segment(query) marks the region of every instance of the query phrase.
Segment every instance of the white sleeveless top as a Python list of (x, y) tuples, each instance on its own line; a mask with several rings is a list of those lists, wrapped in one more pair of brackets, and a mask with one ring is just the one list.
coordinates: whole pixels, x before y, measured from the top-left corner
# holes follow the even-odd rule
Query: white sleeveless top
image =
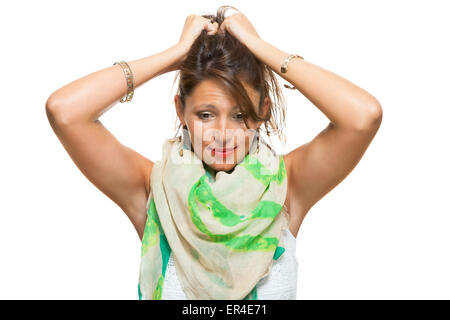
[[(296, 256), (296, 239), (287, 227), (283, 233), (285, 241), (285, 250), (281, 256), (276, 260), (274, 260), (271, 271), (267, 276), (263, 278), (256, 284), (258, 300), (296, 300), (297, 288), (297, 284), (298, 262)], [(183, 291), (180, 281), (178, 278), (172, 254), (170, 254), (166, 270), (161, 300), (189, 300)]]

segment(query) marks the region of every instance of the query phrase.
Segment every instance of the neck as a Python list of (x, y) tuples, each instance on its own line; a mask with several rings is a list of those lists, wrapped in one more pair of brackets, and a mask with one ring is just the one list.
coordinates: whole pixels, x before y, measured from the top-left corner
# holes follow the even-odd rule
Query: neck
[(203, 163), (205, 170), (206, 170), (214, 177), (217, 171), (212, 168), (209, 166), (204, 162)]

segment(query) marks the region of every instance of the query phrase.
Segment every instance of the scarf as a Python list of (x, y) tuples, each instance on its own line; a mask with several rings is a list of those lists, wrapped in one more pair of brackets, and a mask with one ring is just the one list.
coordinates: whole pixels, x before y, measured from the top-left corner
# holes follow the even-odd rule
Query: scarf
[[(274, 260), (278, 259), (285, 250), (283, 232), (288, 226), (288, 215), (284, 207), (287, 189), (286, 172), (282, 155), (277, 155), (260, 136), (261, 143), (257, 151), (249, 152), (234, 168), (231, 172), (219, 171), (213, 177), (193, 151), (184, 147), (178, 138), (164, 140), (162, 159), (154, 164), (151, 175), (151, 189), (147, 204), (147, 219), (142, 240), (138, 289), (139, 299), (161, 300), (166, 268), (171, 253), (173, 255), (177, 274), (183, 289), (188, 299), (197, 300), (253, 300), (258, 299), (256, 283), (269, 274)], [(183, 157), (178, 153), (183, 147)]]

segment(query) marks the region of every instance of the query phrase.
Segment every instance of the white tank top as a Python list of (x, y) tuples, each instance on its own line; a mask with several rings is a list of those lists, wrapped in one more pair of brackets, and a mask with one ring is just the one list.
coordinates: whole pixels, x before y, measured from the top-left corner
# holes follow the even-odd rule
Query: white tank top
[[(261, 279), (256, 285), (257, 289), (258, 300), (296, 300), (297, 284), (298, 262), (296, 256), (296, 239), (287, 227), (283, 233), (285, 241), (285, 251), (278, 259), (273, 261), (271, 272), (265, 277)], [(188, 300), (183, 290), (180, 282), (178, 278), (172, 254), (170, 254), (166, 270), (161, 300)]]

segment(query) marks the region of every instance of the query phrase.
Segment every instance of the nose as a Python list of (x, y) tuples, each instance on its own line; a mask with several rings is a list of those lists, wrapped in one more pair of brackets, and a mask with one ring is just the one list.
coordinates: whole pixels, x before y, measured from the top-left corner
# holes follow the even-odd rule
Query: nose
[(216, 135), (216, 143), (217, 147), (227, 148), (229, 147), (233, 147), (234, 145), (234, 136), (231, 130), (230, 129), (226, 130), (225, 128), (225, 131), (220, 131), (220, 133), (217, 137)]
[(233, 147), (235, 146), (235, 131), (229, 124), (226, 120), (224, 120), (220, 122), (220, 124), (219, 128), (217, 128), (217, 131), (218, 135), (215, 137), (217, 146), (220, 147), (224, 148)]

